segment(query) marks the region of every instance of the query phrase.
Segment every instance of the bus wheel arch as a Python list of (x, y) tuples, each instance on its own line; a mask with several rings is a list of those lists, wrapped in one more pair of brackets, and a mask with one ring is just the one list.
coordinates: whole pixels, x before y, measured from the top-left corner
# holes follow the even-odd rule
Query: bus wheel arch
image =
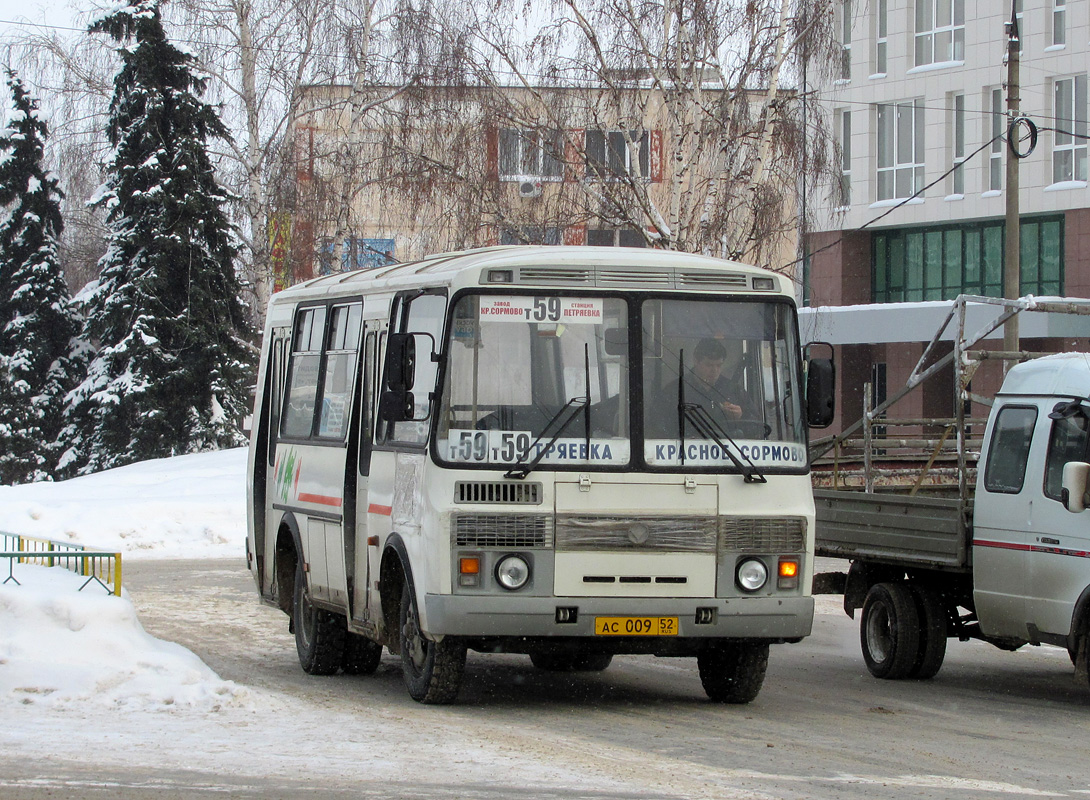
[(387, 647), (391, 654), (400, 656), (400, 618), (403, 587), (407, 584), (412, 592), (414, 588), (411, 569), (406, 549), (400, 536), (395, 533), (389, 536), (380, 564), (379, 581), (382, 623)]
[[(302, 548), (297, 524), (292, 514), (286, 514), (281, 521), (276, 537), (274, 576), (276, 598), (278, 607), (291, 618), (293, 617), (293, 602), (298, 563), (302, 558)], [(291, 632), (295, 631), (292, 623)]]

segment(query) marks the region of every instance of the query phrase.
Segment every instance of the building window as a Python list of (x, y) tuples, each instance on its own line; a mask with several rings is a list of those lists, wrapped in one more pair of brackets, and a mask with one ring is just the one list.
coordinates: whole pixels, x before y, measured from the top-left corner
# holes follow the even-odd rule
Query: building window
[(1003, 191), (1003, 174), (1004, 170), (1003, 157), (1004, 142), (1003, 137), (1006, 119), (1004, 112), (1002, 93), (1000, 88), (991, 89), (988, 95), (991, 125), (990, 124), (991, 140), (988, 158), (988, 191)]
[(1052, 23), (1052, 46), (1064, 46), (1066, 43), (1066, 0), (1054, 0), (1053, 4)]
[(563, 135), (558, 131), (542, 131), (505, 129), (500, 131), (499, 142), (499, 179), (507, 181), (550, 179), (559, 180), (563, 175)]
[(586, 245), (593, 246), (646, 247), (646, 240), (642, 232), (632, 229), (587, 229)]
[[(650, 137), (648, 131), (613, 131), (587, 130), (586, 135), (586, 148), (587, 174), (603, 180), (628, 176), (650, 179)], [(638, 161), (633, 161), (634, 155), (638, 155)]]
[(919, 66), (964, 60), (964, 0), (917, 0), (915, 26), (915, 65)]
[(887, 28), (887, 0), (878, 0), (876, 10), (875, 68), (875, 73), (883, 75), (887, 73), (887, 55), (888, 51)]
[(1087, 181), (1087, 80), (1085, 74), (1056, 81), (1054, 86), (1056, 127), (1053, 152), (1053, 182)]
[(545, 245), (560, 245), (562, 241), (562, 233), (561, 228), (553, 226), (531, 225), (504, 227), (501, 232), (500, 239), (500, 245), (520, 245), (524, 244)]
[(837, 23), (837, 29), (839, 34), (841, 51), (839, 79), (848, 82), (851, 78), (852, 14), (852, 0), (841, 0), (837, 7), (839, 16)]
[[(872, 236), (872, 298), (874, 302), (910, 302), (951, 299), (962, 293), (1001, 297), (1003, 293), (1003, 268), (1004, 226), (1002, 221), (876, 232)], [(1021, 279), (1020, 294), (1055, 296), (1063, 293), (1063, 217), (1048, 217), (1021, 220)]]
[(924, 118), (922, 101), (915, 100), (894, 104), (878, 104), (877, 109), (878, 162), (877, 167), (877, 201), (910, 198), (924, 187)]
[(851, 205), (851, 166), (852, 162), (851, 143), (851, 112), (843, 109), (839, 113), (839, 123), (836, 130), (841, 156), (840, 160), (841, 170), (838, 201), (837, 206), (842, 207), (847, 207)]
[(952, 194), (961, 195), (965, 194), (965, 174), (964, 164), (966, 151), (965, 136), (965, 96), (961, 94), (952, 96), (952, 162), (953, 168), (951, 186)]
[(352, 238), (343, 239), (338, 263), (334, 239), (323, 239), (320, 244), (318, 255), (320, 275), (328, 275), (332, 273), (375, 268), (395, 263), (395, 255), (396, 243), (394, 239)]

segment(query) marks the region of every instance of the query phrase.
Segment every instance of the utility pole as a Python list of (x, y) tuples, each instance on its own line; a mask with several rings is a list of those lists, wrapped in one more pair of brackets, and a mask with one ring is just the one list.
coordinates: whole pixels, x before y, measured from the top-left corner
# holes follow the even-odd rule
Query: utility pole
[[(1007, 97), (1006, 202), (1003, 282), (1005, 299), (1016, 299), (1020, 297), (1020, 231), (1019, 208), (1019, 161), (1012, 139), (1014, 123), (1019, 114), (1020, 34), (1016, 12), (1016, 0), (1012, 0), (1011, 20), (1007, 25)], [(1017, 314), (1004, 324), (1004, 351), (1011, 353), (1020, 351), (1020, 341)]]

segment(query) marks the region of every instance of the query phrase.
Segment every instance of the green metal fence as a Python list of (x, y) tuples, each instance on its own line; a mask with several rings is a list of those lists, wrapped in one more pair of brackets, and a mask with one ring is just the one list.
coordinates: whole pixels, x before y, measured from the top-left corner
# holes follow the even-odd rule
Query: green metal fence
[(14, 564), (20, 563), (63, 568), (87, 578), (80, 587), (81, 591), (89, 585), (98, 585), (112, 595), (120, 596), (122, 585), (122, 557), (120, 552), (91, 551), (80, 545), (0, 532), (0, 559), (8, 560), (8, 574), (1, 584), (20, 583), (14, 575)]

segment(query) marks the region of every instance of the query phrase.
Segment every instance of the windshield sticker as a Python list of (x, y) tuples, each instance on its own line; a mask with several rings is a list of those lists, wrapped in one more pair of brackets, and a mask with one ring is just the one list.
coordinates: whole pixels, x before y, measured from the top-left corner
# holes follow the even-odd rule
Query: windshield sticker
[(601, 324), (604, 318), (603, 307), (604, 301), (600, 298), (544, 297), (482, 297), (479, 302), (479, 316), (482, 321), (501, 321), (516, 322), (578, 324)]
[(588, 444), (587, 439), (570, 437), (560, 438), (550, 446), (546, 438), (535, 442), (535, 437), (531, 432), (494, 430), (488, 431), (457, 430), (450, 432), (448, 439), (448, 459), (452, 461), (475, 463), (494, 463), (513, 464), (534, 459), (544, 451), (541, 462), (549, 464), (570, 463), (587, 463), (626, 464), (629, 459), (630, 448), (628, 440), (592, 438)]
[[(806, 464), (806, 449), (797, 444), (749, 440), (737, 440), (738, 450), (732, 449), (733, 454), (744, 462), (748, 460), (758, 467), (801, 466)], [(684, 466), (733, 466), (733, 462), (718, 443), (704, 440), (687, 440), (684, 445)], [(645, 445), (645, 458), (650, 465), (681, 465), (681, 442), (677, 439), (667, 440), (646, 440)]]

